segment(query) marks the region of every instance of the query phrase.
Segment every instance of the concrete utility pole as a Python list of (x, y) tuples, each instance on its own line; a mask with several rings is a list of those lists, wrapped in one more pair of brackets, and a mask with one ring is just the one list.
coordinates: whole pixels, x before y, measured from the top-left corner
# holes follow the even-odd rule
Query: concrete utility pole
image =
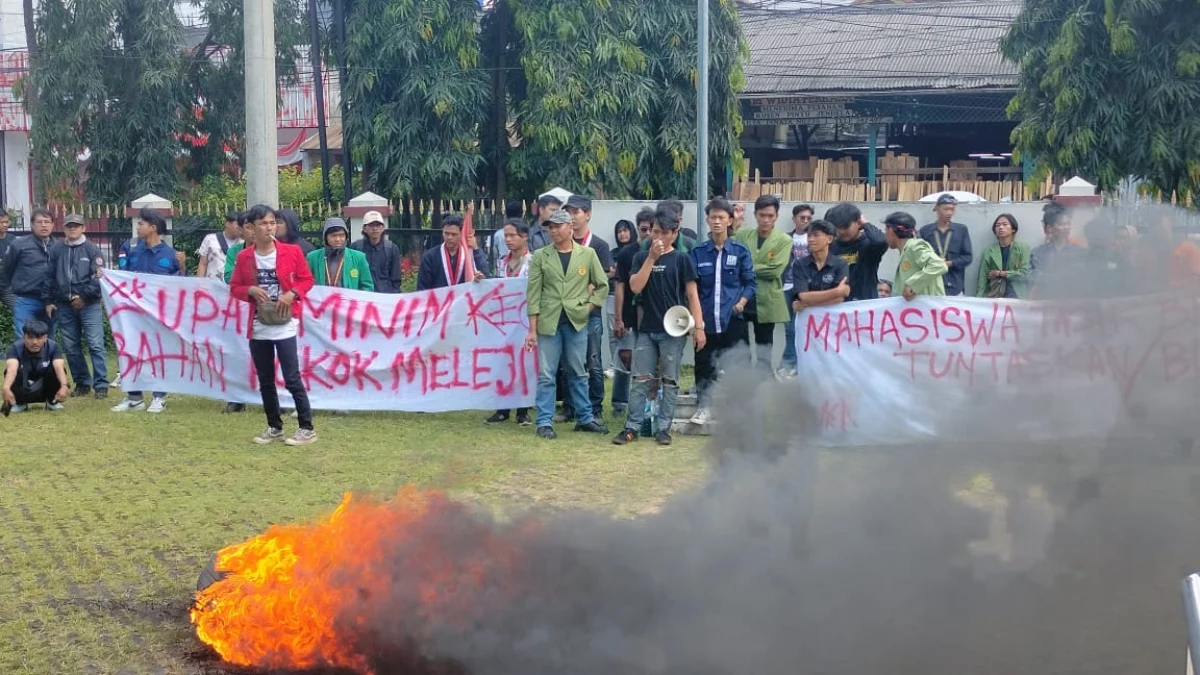
[(697, 207), (697, 233), (701, 242), (705, 239), (706, 221), (704, 210), (708, 193), (708, 166), (709, 76), (709, 0), (698, 0), (698, 46), (697, 51), (698, 63), (697, 130), (696, 195)]
[(249, 205), (261, 203), (278, 207), (278, 181), (277, 102), (273, 0), (244, 0), (245, 87), (247, 200)]

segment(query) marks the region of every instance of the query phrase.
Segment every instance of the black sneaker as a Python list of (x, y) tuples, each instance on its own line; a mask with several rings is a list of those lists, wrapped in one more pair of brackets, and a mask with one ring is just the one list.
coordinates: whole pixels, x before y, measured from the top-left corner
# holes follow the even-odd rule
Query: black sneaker
[(659, 430), (655, 436), (656, 443), (663, 446), (668, 446), (672, 444), (672, 437), (668, 431), (664, 430)]
[(573, 410), (566, 408), (562, 408), (559, 413), (554, 416), (553, 421), (556, 423), (566, 423), (575, 418)]
[(628, 429), (623, 429), (617, 436), (613, 438), (613, 443), (617, 445), (625, 445), (637, 441), (637, 434)]
[(94, 399), (108, 399), (108, 388), (103, 388), (101, 389), (96, 389), (94, 392)]
[(557, 436), (552, 427), (547, 426), (543, 426), (538, 428), (536, 432), (536, 436), (549, 440), (553, 440), (557, 438)]
[(577, 423), (574, 429), (577, 432), (582, 432), (604, 434), (610, 433), (608, 427), (594, 420), (588, 423)]
[(497, 424), (507, 422), (509, 419), (509, 413), (506, 411), (498, 411), (484, 421), (487, 424)]
[(518, 412), (516, 420), (519, 425), (525, 427), (530, 426), (532, 423), (528, 412)]
[(90, 387), (85, 385), (77, 385), (70, 395), (70, 397), (75, 398), (84, 397), (92, 394), (92, 391)]
[(221, 413), (226, 414), (231, 414), (244, 412), (245, 408), (244, 404), (229, 402)]

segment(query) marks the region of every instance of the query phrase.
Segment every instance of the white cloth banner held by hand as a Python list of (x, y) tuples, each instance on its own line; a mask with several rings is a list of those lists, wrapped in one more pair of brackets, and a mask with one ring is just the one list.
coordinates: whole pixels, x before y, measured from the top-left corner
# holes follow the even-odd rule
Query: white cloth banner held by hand
[[(522, 349), (528, 326), (525, 278), (488, 280), (409, 294), (380, 294), (318, 286), (303, 301), (298, 342), (300, 372), (315, 409), (421, 411), (490, 410), (532, 406), (536, 388), (536, 353)], [(162, 391), (253, 404), (261, 401), (247, 341), (253, 305), (233, 298), (224, 284), (211, 280), (107, 271), (102, 281), (105, 306), (112, 327), (122, 382), (126, 390)], [(278, 392), (285, 406), (291, 402), (277, 370)]]
[(942, 442), (1025, 442), (1108, 437), (1119, 426), (1122, 433), (1175, 433), (1177, 439), (1193, 438), (1200, 430), (1195, 408), (1200, 390), (1200, 298), (1189, 295), (1159, 295), (1113, 300), (1064, 302), (922, 297), (910, 302), (895, 298), (804, 310), (795, 317), (800, 393), (816, 416), (812, 437), (827, 445), (861, 446)]

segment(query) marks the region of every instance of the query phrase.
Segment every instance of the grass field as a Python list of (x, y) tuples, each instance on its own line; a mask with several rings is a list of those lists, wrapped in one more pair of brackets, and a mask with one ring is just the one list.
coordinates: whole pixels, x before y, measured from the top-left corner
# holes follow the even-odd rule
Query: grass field
[(119, 394), (107, 401), (71, 400), (64, 412), (50, 413), (37, 409), (0, 422), (0, 674), (192, 674), (223, 672), (191, 634), (186, 613), (199, 571), (216, 549), (258, 533), (269, 524), (311, 519), (335, 508), (345, 490), (387, 496), (407, 482), (439, 489), (488, 507), (595, 508), (626, 518), (653, 511), (668, 495), (698, 480), (704, 469), (697, 440), (677, 437), (673, 448), (659, 448), (647, 440), (621, 449), (604, 437), (575, 434), (562, 424), (558, 441), (546, 442), (514, 424), (485, 429), (480, 412), (433, 415), (393, 414), (317, 415), (318, 444), (302, 448), (254, 446), (249, 440), (266, 425), (259, 408), (234, 416), (220, 415), (221, 403), (173, 396), (164, 415), (109, 413)]

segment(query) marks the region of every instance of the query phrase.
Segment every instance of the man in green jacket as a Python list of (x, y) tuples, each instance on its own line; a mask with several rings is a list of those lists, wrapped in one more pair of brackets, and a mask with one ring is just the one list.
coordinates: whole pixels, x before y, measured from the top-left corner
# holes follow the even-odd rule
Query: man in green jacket
[(917, 228), (915, 219), (909, 214), (904, 212), (894, 212), (885, 218), (885, 236), (890, 248), (900, 251), (900, 258), (895, 277), (895, 287), (901, 289), (903, 297), (909, 301), (921, 295), (932, 296), (945, 296), (943, 276), (948, 269), (947, 261), (936, 252), (929, 242), (916, 237)]
[(348, 227), (340, 217), (329, 217), (323, 225), (323, 239), (325, 247), (309, 253), (306, 258), (317, 285), (332, 286), (356, 290), (375, 291), (369, 263), (364, 253), (347, 247), (348, 235)]
[(735, 240), (749, 248), (752, 256), (757, 282), (755, 297), (743, 312), (748, 326), (753, 325), (757, 369), (768, 375), (773, 373), (771, 361), (773, 340), (776, 324), (789, 322), (789, 312), (783, 289), (783, 276), (791, 261), (792, 238), (783, 232), (775, 229), (780, 203), (778, 198), (769, 195), (758, 198), (754, 205), (756, 228), (742, 228), (735, 234)]
[(604, 305), (608, 290), (608, 277), (595, 251), (574, 241), (570, 213), (556, 210), (545, 222), (552, 244), (535, 251), (529, 265), (527, 299), (527, 309), (530, 325), (524, 348), (531, 351), (537, 348), (539, 369), (536, 399), (538, 436), (547, 439), (557, 438), (552, 426), (556, 396), (556, 375), (560, 362), (565, 362), (571, 402), (577, 422), (574, 430), (605, 434), (609, 430), (596, 420), (589, 399), (586, 363), (588, 334), (586, 329), (591, 310)]

